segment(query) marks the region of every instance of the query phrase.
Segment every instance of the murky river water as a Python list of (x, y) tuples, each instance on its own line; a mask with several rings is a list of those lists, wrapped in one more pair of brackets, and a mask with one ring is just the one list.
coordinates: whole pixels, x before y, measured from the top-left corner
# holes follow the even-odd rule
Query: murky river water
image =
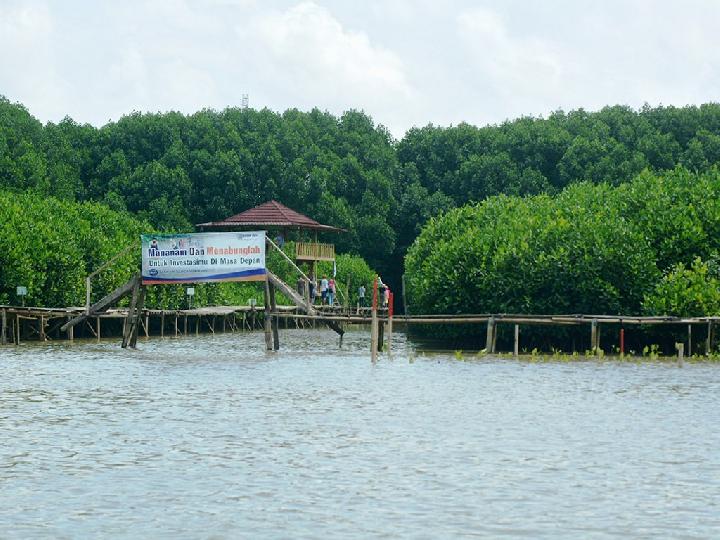
[(574, 538), (720, 538), (720, 365), (588, 362), (536, 364), (495, 357), (460, 363), (453, 355), (417, 355), (396, 333), (397, 354), (371, 366), (365, 332), (350, 332), (340, 350), (335, 335), (325, 331), (281, 331), (282, 352), (265, 354), (262, 334), (151, 340), (135, 352), (120, 351), (117, 341), (0, 348), (0, 538), (450, 538), (461, 537)]

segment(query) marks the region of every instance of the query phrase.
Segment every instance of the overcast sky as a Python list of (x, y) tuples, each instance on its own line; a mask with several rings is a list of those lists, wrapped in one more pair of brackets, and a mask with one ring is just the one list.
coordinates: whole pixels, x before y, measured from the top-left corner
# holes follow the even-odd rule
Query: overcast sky
[(277, 110), (319, 108), (337, 114), (350, 108), (362, 109), (400, 138), (411, 126), (496, 123), (523, 115), (545, 116), (553, 110), (581, 108), (596, 110), (607, 104), (649, 105), (681, 105), (720, 100), (720, 0), (497, 0), (493, 1), (387, 0), (274, 0), (117, 0), (0, 0), (0, 94), (27, 107), (41, 121), (57, 121), (68, 115), (77, 121), (101, 125), (132, 111), (191, 111), (241, 105), (242, 94), (249, 94), (250, 107)]

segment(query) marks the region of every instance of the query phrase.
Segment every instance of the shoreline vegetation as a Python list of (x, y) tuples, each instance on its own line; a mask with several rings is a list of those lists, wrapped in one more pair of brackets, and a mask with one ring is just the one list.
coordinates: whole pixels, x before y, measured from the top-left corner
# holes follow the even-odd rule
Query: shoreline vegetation
[[(348, 271), (335, 279), (352, 299), (360, 281), (367, 286), (376, 272), (398, 293), (405, 273), (410, 313), (475, 313), (482, 312), (708, 315), (720, 313), (720, 104), (681, 107), (606, 107), (599, 111), (558, 111), (545, 118), (526, 117), (491, 126), (428, 126), (411, 129), (398, 141), (362, 111), (349, 111), (338, 117), (317, 109), (307, 112), (242, 109), (204, 110), (191, 115), (134, 113), (101, 127), (78, 124), (71, 119), (42, 125), (22, 105), (0, 98), (0, 304), (15, 303), (15, 286), (28, 286), (28, 305), (82, 305), (84, 276), (133, 241), (140, 232), (191, 230), (193, 223), (217, 220), (273, 198), (317, 219), (350, 231), (332, 238)], [(244, 304), (258, 293), (232, 284), (199, 286), (195, 305)], [(525, 335), (534, 348), (569, 347), (580, 339), (568, 330), (529, 330)], [(160, 308), (182, 308), (187, 300), (181, 289), (168, 287), (151, 294), (147, 302)], [(124, 281), (133, 269), (132, 254), (98, 281), (98, 294)], [(666, 349), (679, 339), (676, 332), (659, 339), (651, 330), (641, 338)], [(467, 330), (433, 329), (433, 334), (453, 340)]]

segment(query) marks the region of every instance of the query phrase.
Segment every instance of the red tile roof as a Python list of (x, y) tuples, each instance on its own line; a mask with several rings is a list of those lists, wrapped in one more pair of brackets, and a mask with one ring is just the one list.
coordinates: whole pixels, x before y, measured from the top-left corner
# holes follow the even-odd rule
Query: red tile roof
[(272, 200), (220, 221), (197, 224), (198, 227), (208, 228), (257, 226), (266, 227), (296, 228), (333, 231), (344, 231), (342, 229), (322, 224), (274, 200)]

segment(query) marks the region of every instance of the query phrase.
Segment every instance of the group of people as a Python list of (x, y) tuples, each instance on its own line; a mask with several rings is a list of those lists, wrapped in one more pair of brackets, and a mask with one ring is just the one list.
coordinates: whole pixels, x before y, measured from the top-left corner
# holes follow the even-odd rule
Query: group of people
[[(333, 306), (336, 301), (337, 290), (334, 278), (327, 279), (327, 276), (323, 276), (319, 283), (311, 276), (309, 283), (309, 296), (311, 303), (323, 305)], [(388, 306), (391, 292), (389, 287), (378, 277), (378, 298), (384, 308)], [(359, 307), (366, 307), (366, 289), (364, 285), (358, 286), (358, 303)], [(302, 278), (298, 280), (298, 292), (304, 296), (304, 281)]]
[(336, 289), (336, 283), (333, 277), (329, 279), (324, 275), (318, 284), (313, 278), (309, 281), (309, 296), (312, 303), (314, 304), (319, 300), (321, 305), (333, 306), (335, 302), (337, 290)]
[[(389, 304), (390, 294), (391, 293), (390, 289), (387, 285), (383, 283), (380, 277), (378, 275), (378, 299), (382, 306), (386, 308)], [(359, 307), (366, 307), (365, 297), (366, 293), (366, 289), (364, 285), (360, 285), (358, 288), (358, 299)]]

